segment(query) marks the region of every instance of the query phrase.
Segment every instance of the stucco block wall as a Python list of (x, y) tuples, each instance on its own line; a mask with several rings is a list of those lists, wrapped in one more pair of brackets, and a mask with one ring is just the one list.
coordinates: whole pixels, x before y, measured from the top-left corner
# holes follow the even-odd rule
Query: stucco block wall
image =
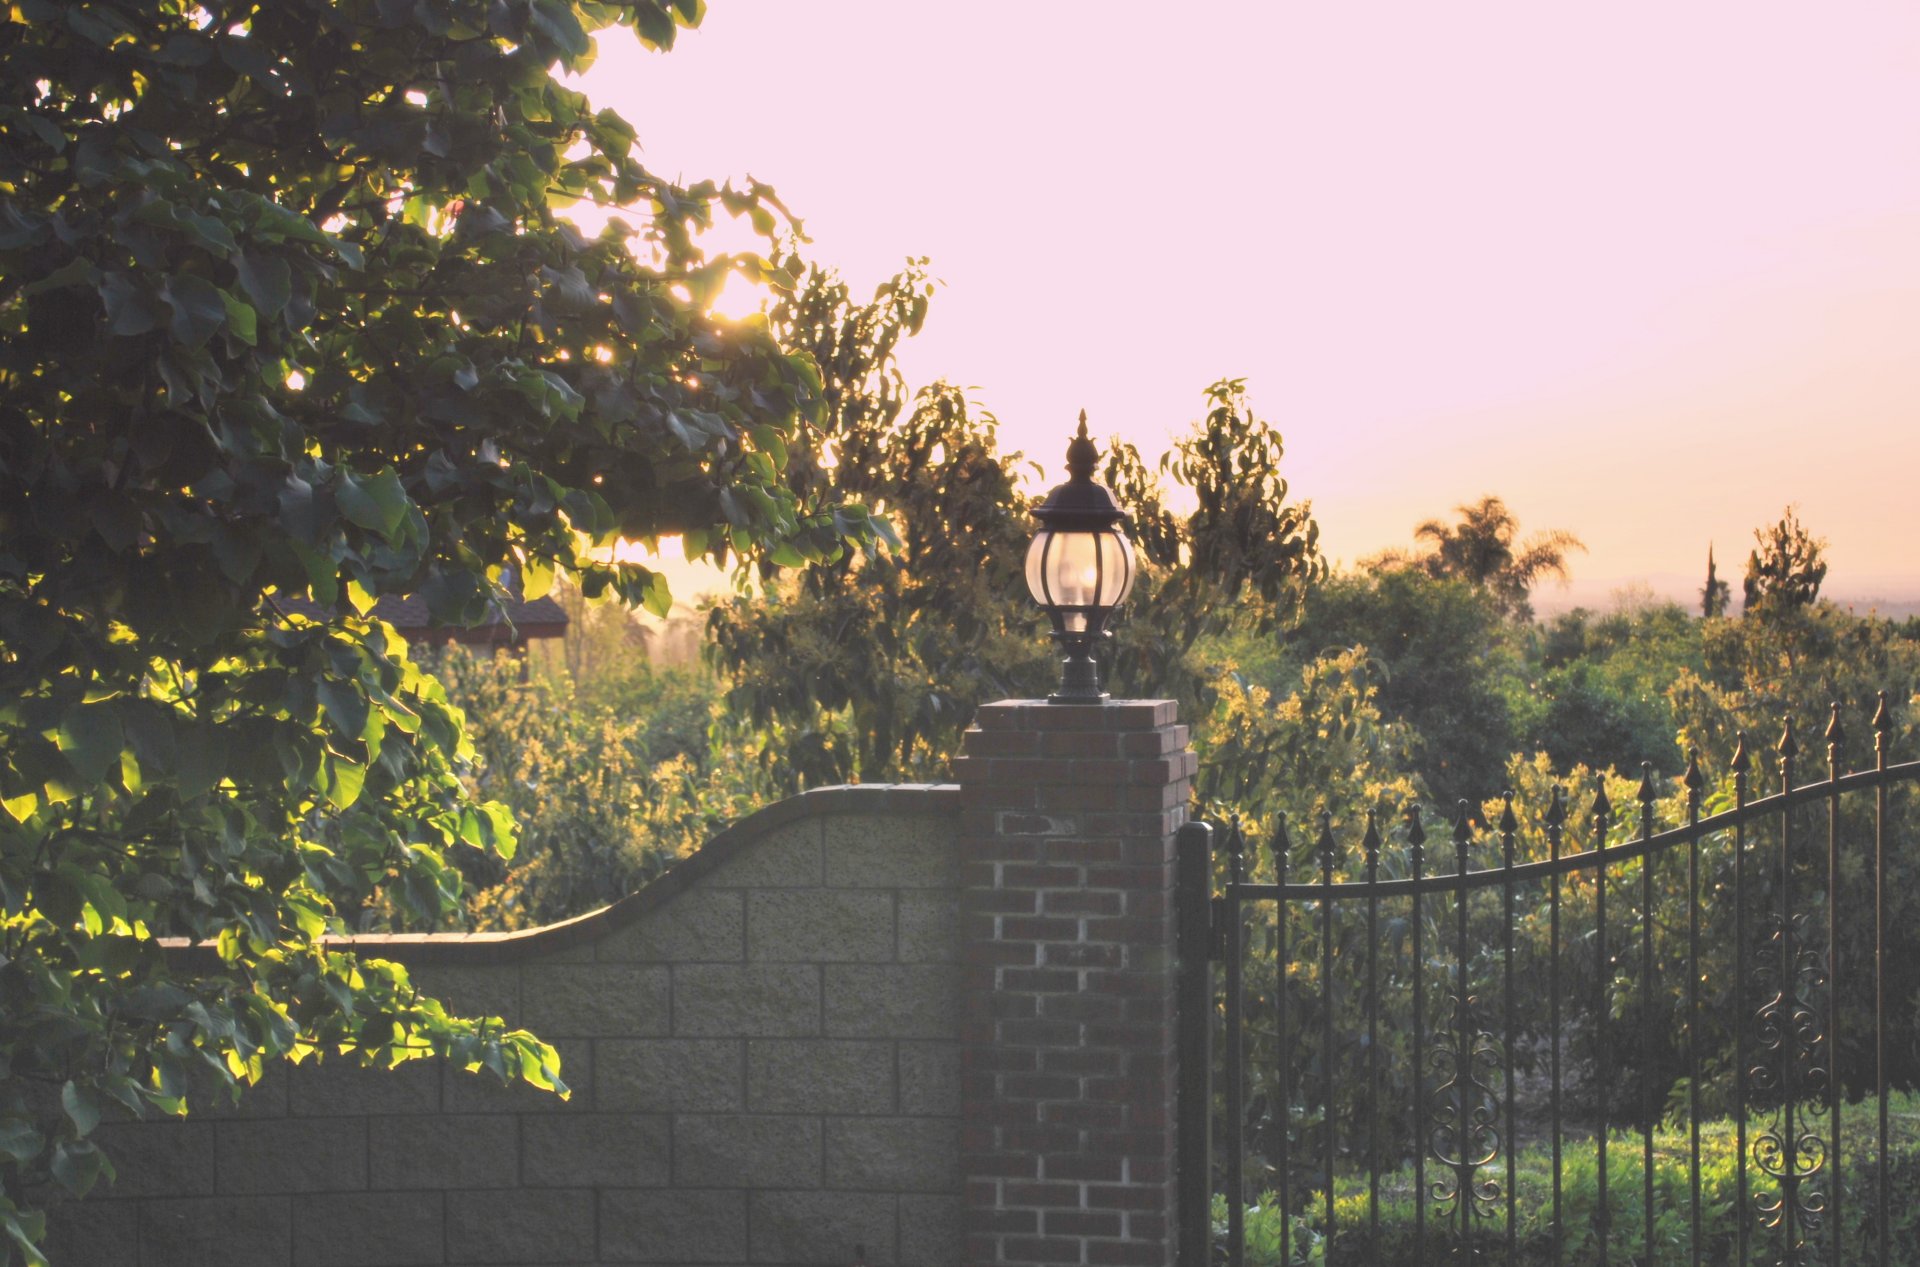
[(582, 920), (516, 935), (354, 939), (363, 954), (406, 961), (419, 983), (460, 1010), (504, 1017), (556, 1043), (571, 1101), (426, 1063), (378, 1074), (334, 1062), (278, 1070), (239, 1106), (178, 1121), (111, 1123), (101, 1133), (125, 1177), (84, 1202), (54, 1208), (50, 1247), (56, 1267), (405, 1267), (420, 1264), (851, 1264), (862, 1246), (868, 1263), (952, 1267), (961, 1262), (958, 790), (940, 787), (859, 787), (815, 791), (760, 811), (635, 896)]

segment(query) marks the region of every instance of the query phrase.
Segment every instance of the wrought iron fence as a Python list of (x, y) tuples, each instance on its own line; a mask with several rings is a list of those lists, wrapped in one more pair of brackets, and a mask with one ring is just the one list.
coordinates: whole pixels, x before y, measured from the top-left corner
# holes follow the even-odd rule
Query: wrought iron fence
[[(1913, 843), (1902, 828), (1920, 763), (1889, 764), (1886, 699), (1873, 717), (1873, 767), (1843, 774), (1840, 709), (1827, 727), (1827, 777), (1796, 784), (1797, 740), (1790, 721), (1777, 745), (1778, 791), (1755, 798), (1756, 766), (1744, 736), (1714, 788), (1695, 754), (1670, 799), (1681, 823), (1659, 831), (1660, 779), (1643, 770), (1636, 814), (1618, 823), (1604, 784), (1577, 818), (1559, 788), (1526, 832), (1511, 793), (1482, 816), (1462, 801), (1439, 848), (1416, 807), (1388, 830), (1369, 812), (1355, 850), (1342, 848), (1328, 813), (1298, 846), (1283, 818), (1272, 823), (1264, 859), (1248, 845), (1241, 819), (1184, 829), (1179, 844), (1182, 957), (1181, 1263), (1245, 1265), (1250, 1203), (1263, 1210), (1266, 1261), (1380, 1264), (1458, 1262), (1832, 1264), (1901, 1262), (1889, 1238), (1889, 1043), (1913, 1044), (1915, 1023), (1889, 995), (1889, 859)], [(1731, 1122), (1734, 1192), (1729, 1211), (1703, 1197), (1703, 1128), (1721, 1140)], [(1843, 1128), (1842, 1102), (1873, 1096), (1872, 1128)], [(1657, 1152), (1686, 1172), (1677, 1192), (1657, 1181)], [(1846, 1218), (1844, 1163), (1863, 1208)], [(1209, 1215), (1216, 1193), (1225, 1195), (1223, 1236)]]

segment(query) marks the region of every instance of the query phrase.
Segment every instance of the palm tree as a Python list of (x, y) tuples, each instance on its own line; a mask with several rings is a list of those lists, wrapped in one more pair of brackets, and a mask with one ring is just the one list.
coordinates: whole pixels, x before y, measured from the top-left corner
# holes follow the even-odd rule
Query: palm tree
[(1518, 541), (1519, 522), (1499, 497), (1487, 494), (1477, 502), (1455, 507), (1460, 522), (1451, 525), (1435, 518), (1417, 525), (1413, 536), (1426, 547), (1419, 553), (1389, 552), (1375, 560), (1375, 566), (1416, 566), (1434, 578), (1463, 580), (1491, 592), (1508, 614), (1520, 619), (1531, 618), (1530, 590), (1548, 575), (1565, 581), (1569, 575), (1568, 554), (1587, 549), (1573, 533), (1552, 529)]

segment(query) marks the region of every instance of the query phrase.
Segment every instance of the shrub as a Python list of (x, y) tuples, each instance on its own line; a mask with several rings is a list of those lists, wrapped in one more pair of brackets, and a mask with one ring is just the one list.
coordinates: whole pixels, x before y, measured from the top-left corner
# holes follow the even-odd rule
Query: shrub
[[(1608, 1171), (1609, 1246), (1616, 1261), (1691, 1262), (1692, 1232), (1688, 1134), (1684, 1123), (1669, 1123), (1655, 1133), (1655, 1243), (1651, 1256), (1644, 1256), (1643, 1140), (1637, 1133), (1610, 1136)], [(1414, 1173), (1410, 1166), (1380, 1175), (1379, 1240), (1368, 1244), (1368, 1177), (1345, 1175), (1336, 1180), (1333, 1236), (1325, 1233), (1320, 1195), (1293, 1215), (1289, 1267), (1416, 1267)], [(1877, 1196), (1876, 1099), (1843, 1106), (1843, 1262), (1870, 1260)], [(1920, 1262), (1920, 1096), (1897, 1093), (1890, 1098), (1889, 1187), (1891, 1261)], [(1737, 1182), (1734, 1122), (1724, 1119), (1701, 1124), (1701, 1261), (1716, 1264), (1735, 1261)], [(1589, 1267), (1599, 1261), (1595, 1216), (1598, 1198), (1598, 1161), (1591, 1139), (1568, 1139), (1563, 1145), (1561, 1262), (1567, 1267)], [(1543, 1267), (1554, 1262), (1550, 1151), (1538, 1143), (1523, 1146), (1517, 1156), (1516, 1255), (1510, 1267)], [(1281, 1210), (1271, 1197), (1246, 1208), (1245, 1262), (1251, 1267), (1281, 1267)], [(1448, 1261), (1462, 1246), (1458, 1228), (1428, 1201), (1425, 1261)], [(1476, 1220), (1471, 1246), (1483, 1261), (1502, 1261), (1505, 1244), (1505, 1198), (1485, 1221)], [(1226, 1197), (1216, 1194), (1211, 1211), (1217, 1259), (1225, 1251)], [(1768, 1235), (1749, 1214), (1751, 1252), (1759, 1253), (1769, 1244)], [(1479, 1174), (1505, 1183), (1503, 1158)], [(1756, 1117), (1749, 1124), (1749, 1146), (1768, 1121)], [(1749, 1165), (1750, 1200), (1760, 1177)], [(1426, 1175), (1430, 1185), (1441, 1169), (1431, 1164)]]

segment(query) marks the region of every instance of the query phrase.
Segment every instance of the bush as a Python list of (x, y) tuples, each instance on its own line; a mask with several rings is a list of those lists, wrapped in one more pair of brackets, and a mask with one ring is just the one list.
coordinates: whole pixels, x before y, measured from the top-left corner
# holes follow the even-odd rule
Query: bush
[[(1652, 1256), (1638, 1258), (1644, 1243), (1642, 1137), (1636, 1133), (1610, 1136), (1608, 1162), (1609, 1245), (1615, 1261), (1690, 1262), (1692, 1247), (1689, 1139), (1683, 1122), (1667, 1124), (1655, 1133), (1655, 1242)], [(1414, 1173), (1410, 1166), (1380, 1176), (1379, 1240), (1368, 1245), (1368, 1183), (1365, 1175), (1340, 1177), (1335, 1190), (1335, 1231), (1330, 1243), (1322, 1225), (1324, 1207), (1317, 1198), (1293, 1217), (1289, 1267), (1416, 1267)], [(1920, 1095), (1890, 1096), (1889, 1185), (1891, 1261), (1920, 1262)], [(1870, 1260), (1876, 1205), (1875, 1135), (1878, 1101), (1869, 1099), (1842, 1107), (1844, 1155), (1844, 1262)], [(1736, 1134), (1731, 1120), (1701, 1124), (1702, 1262), (1722, 1264), (1734, 1261), (1737, 1231)], [(1563, 1143), (1561, 1260), (1565, 1267), (1589, 1267), (1599, 1261), (1594, 1219), (1598, 1197), (1597, 1154), (1588, 1138)], [(1516, 1246), (1512, 1267), (1543, 1267), (1554, 1262), (1550, 1150), (1530, 1143), (1517, 1154)], [(1249, 1267), (1281, 1267), (1281, 1211), (1267, 1198), (1245, 1210), (1245, 1260)], [(1426, 1262), (1447, 1261), (1461, 1246), (1458, 1228), (1427, 1202)], [(1486, 1221), (1477, 1221), (1472, 1246), (1484, 1261), (1502, 1261), (1505, 1246), (1504, 1197)], [(1215, 1195), (1212, 1212), (1216, 1260), (1225, 1252), (1226, 1196)], [(1749, 1214), (1750, 1249), (1757, 1254), (1769, 1243), (1756, 1218)], [(1505, 1182), (1504, 1157), (1479, 1174)], [(1757, 1117), (1749, 1124), (1749, 1145), (1767, 1121)], [(1749, 1165), (1749, 1199), (1761, 1178)], [(1430, 1186), (1440, 1169), (1433, 1164), (1426, 1173)]]

